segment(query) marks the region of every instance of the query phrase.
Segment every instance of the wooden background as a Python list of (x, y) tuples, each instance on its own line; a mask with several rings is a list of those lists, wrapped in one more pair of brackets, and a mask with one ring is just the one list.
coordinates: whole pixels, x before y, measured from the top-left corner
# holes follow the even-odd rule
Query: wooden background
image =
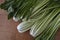
[[(22, 33), (22, 34), (17, 31), (16, 26), (20, 23), (18, 22), (14, 22), (12, 19), (8, 20), (7, 17), (7, 12), (5, 10), (1, 9), (0, 10), (0, 40), (33, 40), (34, 39), (30, 34), (29, 36), (29, 31), (28, 31), (24, 33)], [(57, 34), (56, 32), (55, 40), (60, 40), (60, 30), (58, 30)], [(3, 3), (5, 1), (1, 0), (0, 1), (0, 3)]]

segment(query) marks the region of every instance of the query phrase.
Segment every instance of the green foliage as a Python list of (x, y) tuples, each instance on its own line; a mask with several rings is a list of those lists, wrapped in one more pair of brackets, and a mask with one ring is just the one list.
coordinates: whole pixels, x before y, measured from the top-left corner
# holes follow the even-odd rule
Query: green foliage
[(56, 33), (59, 28), (60, 24), (60, 0), (5, 0), (5, 2), (4, 3), (0, 5), (0, 8), (4, 9), (8, 11), (8, 19), (14, 18), (13, 19), (13, 20), (18, 21), (22, 19), (23, 22), (17, 26), (19, 27), (17, 28), (19, 32), (24, 32), (30, 29), (30, 36), (31, 34), (34, 38), (35, 36), (35, 40), (54, 40), (55, 33)]

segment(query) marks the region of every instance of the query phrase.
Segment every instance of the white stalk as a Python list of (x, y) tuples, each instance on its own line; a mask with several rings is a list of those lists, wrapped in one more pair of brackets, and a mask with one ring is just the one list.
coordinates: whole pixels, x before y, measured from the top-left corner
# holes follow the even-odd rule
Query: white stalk
[(30, 29), (33, 24), (33, 22), (25, 21), (21, 23), (17, 26), (18, 33), (19, 32), (21, 33), (25, 32)]
[(14, 17), (13, 17), (13, 19), (16, 23), (17, 22), (21, 19)]

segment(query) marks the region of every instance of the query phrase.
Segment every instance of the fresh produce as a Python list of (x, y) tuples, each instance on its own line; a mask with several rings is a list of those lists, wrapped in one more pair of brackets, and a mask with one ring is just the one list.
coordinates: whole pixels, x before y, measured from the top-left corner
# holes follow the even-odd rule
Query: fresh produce
[(21, 33), (22, 33), (30, 29), (34, 22), (30, 21), (26, 21), (21, 23), (17, 26), (18, 31)]
[[(49, 36), (49, 34), (51, 34), (53, 30), (53, 27), (55, 30), (58, 30), (58, 29), (60, 25), (59, 24), (60, 24), (60, 19), (59, 19), (60, 18), (60, 14), (57, 14), (57, 17), (53, 19), (47, 26), (47, 28), (44, 30), (44, 32), (41, 33), (41, 35), (39, 36), (35, 40), (40, 40), (41, 39), (43, 40), (46, 37), (47, 38)], [(52, 35), (54, 35), (56, 31), (54, 31)], [(52, 36), (48, 38), (51, 38)], [(54, 26), (56, 26), (54, 27)], [(56, 29), (55, 28), (56, 27)], [(56, 25), (57, 25), (57, 26)], [(50, 39), (49, 39), (50, 40)]]
[(28, 30), (30, 30), (30, 35), (32, 35), (35, 39), (33, 40), (55, 40), (55, 38), (54, 38), (57, 31), (60, 27), (59, 28), (60, 24), (60, 0), (5, 0), (5, 2), (4, 3), (0, 5), (0, 8), (3, 9), (7, 10), (8, 14), (8, 19), (14, 18), (12, 19), (16, 22), (17, 22), (21, 20), (23, 21), (17, 26), (17, 28), (18, 32), (23, 33), (27, 31)]
[[(40, 21), (40, 23), (37, 22), (36, 24), (32, 26), (34, 28), (32, 29), (31, 27), (32, 32), (31, 30), (31, 35), (33, 35), (35, 37), (41, 33), (42, 33), (42, 32), (46, 27), (47, 29), (47, 26), (54, 17), (60, 12), (59, 7), (57, 10), (53, 10), (45, 19), (41, 19), (44, 21)], [(41, 23), (42, 22), (44, 23)], [(36, 28), (36, 26), (37, 26), (37, 27)]]

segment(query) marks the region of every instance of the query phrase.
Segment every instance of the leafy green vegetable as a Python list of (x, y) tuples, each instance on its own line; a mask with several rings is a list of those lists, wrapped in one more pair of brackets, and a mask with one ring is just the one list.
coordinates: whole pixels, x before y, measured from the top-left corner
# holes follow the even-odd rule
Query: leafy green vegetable
[(18, 31), (21, 33), (22, 33), (30, 29), (34, 22), (30, 21), (26, 21), (21, 23), (17, 26)]
[(2, 4), (0, 4), (0, 8), (3, 9), (7, 10), (8, 14), (8, 19), (14, 18), (12, 19), (17, 22), (18, 21), (22, 20), (22, 24), (21, 22), (17, 27), (17, 30), (21, 33), (25, 32), (30, 29), (30, 36), (31, 34), (34, 38), (35, 36), (35, 40), (54, 40), (55, 38), (54, 39), (55, 34), (60, 27), (59, 28), (60, 24), (60, 0), (4, 0), (6, 1)]

